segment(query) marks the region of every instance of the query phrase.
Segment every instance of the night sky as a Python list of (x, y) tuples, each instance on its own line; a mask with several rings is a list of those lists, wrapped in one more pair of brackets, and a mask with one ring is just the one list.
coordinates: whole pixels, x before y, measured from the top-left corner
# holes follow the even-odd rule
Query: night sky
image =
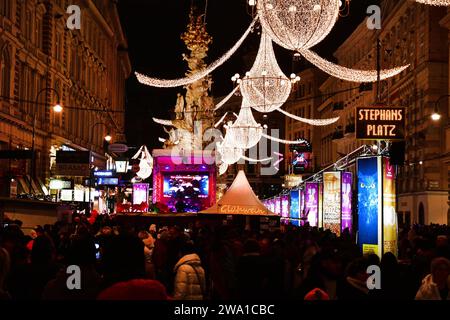
[[(120, 0), (118, 5), (124, 31), (127, 37), (129, 46), (129, 55), (132, 63), (133, 73), (127, 82), (126, 123), (127, 140), (130, 146), (139, 146), (145, 143), (150, 149), (162, 147), (157, 137), (167, 137), (162, 127), (152, 121), (152, 117), (169, 119), (176, 101), (177, 92), (184, 92), (183, 88), (165, 89), (148, 87), (139, 83), (134, 75), (134, 71), (167, 79), (182, 77), (187, 69), (187, 64), (181, 59), (181, 54), (187, 51), (179, 36), (185, 31), (192, 2), (202, 9), (205, 7), (205, 0)], [(214, 61), (234, 45), (253, 20), (247, 9), (246, 0), (209, 0), (207, 11), (207, 30), (213, 38), (207, 63)], [(213, 85), (212, 96), (219, 97), (228, 94), (232, 89), (231, 77), (236, 73), (243, 75), (250, 68), (257, 51), (259, 40), (257, 33), (252, 33), (235, 55), (225, 64), (213, 72)], [(352, 0), (350, 16), (339, 20), (333, 31), (324, 41), (313, 49), (325, 57), (331, 58), (334, 51), (366, 16), (366, 9), (371, 4), (377, 4), (377, 0)], [(306, 66), (303, 62), (292, 64), (292, 53), (274, 45), (280, 66), (287, 75), (299, 71)]]

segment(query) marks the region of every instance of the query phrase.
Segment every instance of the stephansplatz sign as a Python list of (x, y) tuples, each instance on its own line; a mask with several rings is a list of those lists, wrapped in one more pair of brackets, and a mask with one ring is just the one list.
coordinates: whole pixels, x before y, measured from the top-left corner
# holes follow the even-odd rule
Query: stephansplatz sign
[(388, 107), (379, 105), (381, 106), (361, 107), (356, 107), (356, 138), (362, 140), (404, 140), (405, 136), (405, 108), (401, 107)]

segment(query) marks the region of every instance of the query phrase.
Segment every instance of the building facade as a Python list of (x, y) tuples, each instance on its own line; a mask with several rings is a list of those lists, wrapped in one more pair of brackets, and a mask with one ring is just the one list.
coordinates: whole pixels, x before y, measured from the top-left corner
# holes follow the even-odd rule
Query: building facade
[[(382, 30), (369, 30), (364, 20), (337, 50), (334, 55), (340, 65), (361, 69), (375, 69), (377, 53), (376, 47), (377, 39), (381, 40), (381, 60), (383, 69), (408, 64), (409, 68), (397, 76), (382, 82), (379, 89), (382, 103), (391, 106), (401, 106), (406, 108), (406, 135), (405, 164), (399, 167), (397, 185), (398, 200), (397, 207), (400, 223), (448, 223), (449, 160), (448, 155), (450, 134), (448, 128), (448, 102), (449, 86), (449, 16), (446, 8), (423, 5), (409, 1), (383, 1)], [(322, 97), (317, 109), (318, 118), (340, 117), (338, 123), (325, 127), (311, 128), (314, 157), (317, 167), (324, 168), (364, 144), (373, 144), (375, 141), (358, 141), (355, 136), (355, 108), (373, 105), (377, 100), (377, 84), (364, 86), (330, 77), (318, 87)], [(439, 113), (443, 116), (440, 121), (432, 121), (431, 116), (439, 99)]]
[[(309, 68), (299, 73), (301, 81), (296, 83), (291, 94), (290, 98), (282, 108), (293, 115), (309, 119), (315, 119), (320, 117), (318, 110), (322, 100), (321, 99), (320, 86), (326, 78), (326, 74), (319, 70), (313, 68)], [(312, 145), (317, 146), (319, 141), (313, 141), (319, 137), (318, 127), (311, 126), (305, 123), (297, 121), (289, 117), (285, 117), (286, 140), (294, 141), (300, 139), (305, 139)], [(293, 153), (290, 145), (285, 145), (285, 169), (287, 174), (295, 174), (293, 164)], [(314, 172), (319, 165), (318, 158), (315, 157), (315, 154), (319, 155), (319, 150), (315, 153), (313, 148), (310, 166), (307, 171)]]
[[(0, 86), (1, 90), (0, 109), (0, 150), (30, 149), (32, 144), (33, 119), (36, 119), (36, 136), (35, 140), (36, 160), (36, 178), (33, 184), (33, 190), (29, 190), (27, 181), (30, 177), (30, 160), (0, 160), (0, 171), (2, 195), (8, 194), (8, 188), (11, 180), (19, 180), (18, 193), (43, 193), (49, 177), (54, 176), (54, 166), (56, 151), (61, 149), (68, 150), (92, 151), (93, 162), (95, 166), (101, 167), (105, 166), (104, 137), (109, 132), (115, 141), (124, 139), (124, 121), (125, 81), (131, 73), (131, 66), (127, 52), (127, 43), (121, 27), (115, 1), (103, 0), (26, 0), (2, 0), (0, 6)], [(79, 29), (69, 29), (67, 23), (72, 14), (67, 12), (67, 8), (72, 5), (77, 5), (81, 10)], [(60, 113), (55, 113), (50, 106), (59, 102), (64, 110)]]

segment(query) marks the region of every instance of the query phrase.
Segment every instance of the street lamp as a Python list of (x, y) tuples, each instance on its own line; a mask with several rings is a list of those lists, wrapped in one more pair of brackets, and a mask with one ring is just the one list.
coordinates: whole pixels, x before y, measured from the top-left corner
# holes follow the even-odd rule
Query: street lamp
[(439, 98), (435, 103), (434, 111), (433, 112), (431, 116), (431, 119), (434, 121), (438, 121), (440, 120), (442, 116), (439, 112), (439, 104), (441, 100), (445, 98), (450, 97), (450, 94), (448, 94), (440, 97)]
[(104, 138), (104, 139), (106, 142), (110, 142), (112, 139), (111, 135), (108, 133)]
[[(33, 116), (32, 142), (31, 153), (30, 174), (29, 187), (30, 195), (32, 192), (32, 181), (35, 175), (35, 147), (36, 125), (37, 119), (36, 115), (36, 111)], [(57, 113), (61, 113), (63, 110), (62, 106), (60, 104), (60, 96), (57, 90), (53, 88), (49, 87), (48, 87), (41, 89), (37, 94), (35, 104), (37, 106), (39, 106), (39, 98), (42, 93), (46, 91), (50, 91), (54, 92), (57, 98), (57, 104), (53, 107), (53, 111)], [(46, 107), (46, 104), (44, 104), (44, 107)]]

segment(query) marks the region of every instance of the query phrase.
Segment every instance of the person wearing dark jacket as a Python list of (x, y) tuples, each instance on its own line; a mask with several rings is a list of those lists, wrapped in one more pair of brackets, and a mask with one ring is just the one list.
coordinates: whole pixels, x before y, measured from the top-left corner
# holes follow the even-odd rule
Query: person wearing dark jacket
[[(64, 267), (60, 270), (55, 279), (49, 281), (44, 289), (42, 297), (45, 300), (94, 300), (99, 292), (100, 288), (101, 278), (95, 269), (96, 259), (96, 250), (94, 238), (88, 235), (78, 235), (71, 239), (67, 254), (66, 263)], [(72, 274), (67, 272), (69, 266), (73, 266), (74, 265), (80, 267), (80, 284), (81, 288), (76, 290), (70, 290), (67, 286), (67, 280)]]
[(237, 266), (237, 299), (248, 299), (256, 300), (261, 299), (267, 299), (267, 296), (264, 291), (267, 282), (265, 260), (261, 257), (259, 243), (255, 240), (247, 240), (244, 245), (244, 254), (239, 258)]
[(332, 249), (325, 249), (312, 257), (307, 276), (295, 293), (296, 299), (304, 300), (306, 295), (313, 289), (318, 288), (326, 292), (330, 300), (336, 300), (336, 293), (338, 281), (342, 273), (342, 263), (340, 258), (336, 251)]
[(369, 277), (367, 270), (369, 263), (367, 257), (362, 257), (364, 258), (359, 258), (350, 263), (346, 271), (346, 276), (344, 280), (340, 283), (338, 287), (337, 294), (338, 300), (368, 300), (370, 297), (369, 293), (370, 291), (367, 285), (367, 280)]

